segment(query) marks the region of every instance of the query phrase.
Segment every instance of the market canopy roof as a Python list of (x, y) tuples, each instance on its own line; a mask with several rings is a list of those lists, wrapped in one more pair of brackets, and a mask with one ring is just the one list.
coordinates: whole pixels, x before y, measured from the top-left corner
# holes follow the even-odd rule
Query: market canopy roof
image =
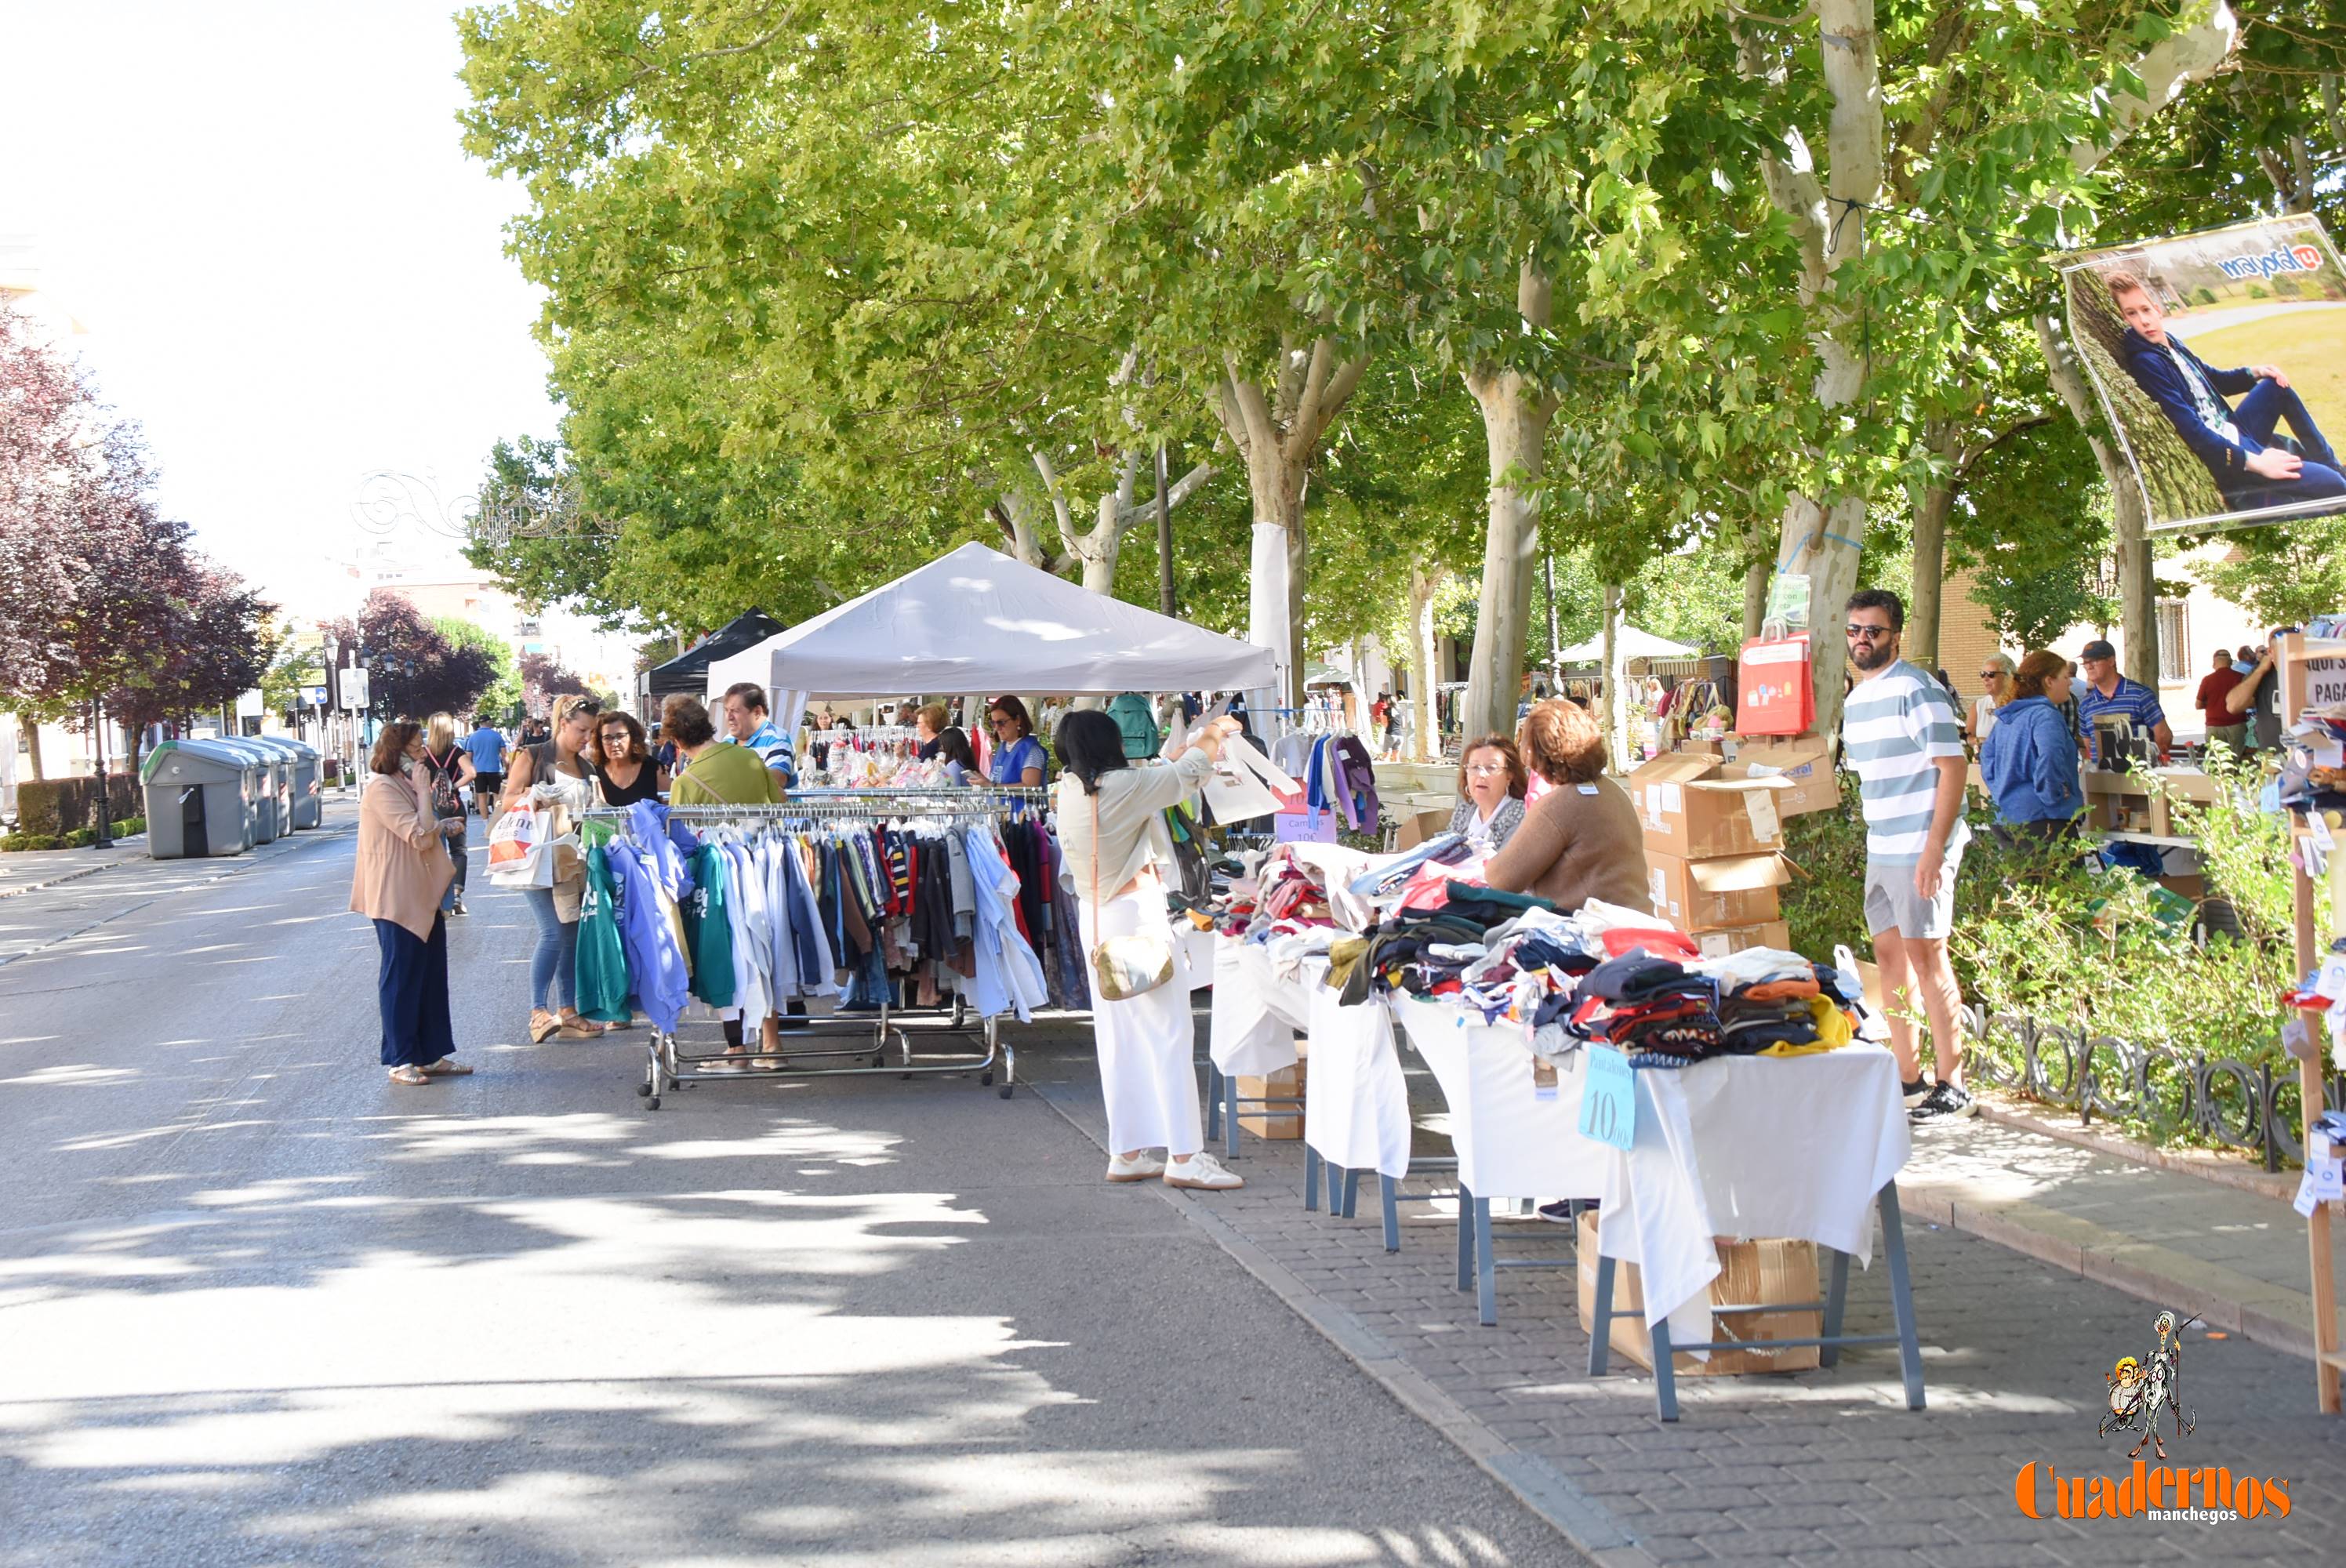
[[(1638, 657), (1669, 657), (1695, 656), (1699, 649), (1666, 639), (1625, 624), (1619, 629), (1617, 641), (1617, 663)], [(1602, 662), (1605, 643), (1601, 635), (1561, 651), (1556, 657), (1559, 665), (1580, 665)]]
[(787, 629), (785, 624), (754, 607), (701, 639), (687, 651), (651, 667), (647, 673), (648, 689), (652, 697), (662, 697), (676, 693), (702, 694), (707, 688), (708, 671), (711, 663), (747, 649)]
[(756, 680), (774, 692), (832, 697), (988, 693), (1084, 694), (1256, 688), (1276, 681), (1270, 651), (1086, 589), (973, 542), (898, 579), (709, 666), (704, 687), (713, 694), (740, 680)]

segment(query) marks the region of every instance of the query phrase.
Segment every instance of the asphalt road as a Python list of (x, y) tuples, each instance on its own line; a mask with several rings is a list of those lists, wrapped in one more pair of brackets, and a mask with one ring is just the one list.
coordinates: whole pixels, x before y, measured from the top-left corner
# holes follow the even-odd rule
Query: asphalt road
[[(640, 1033), (590, 1044), (530, 1046), (522, 1033), (529, 922), (517, 897), (481, 887), (454, 937), (458, 1040), (478, 1074), (415, 1090), (392, 1087), (375, 1063), (372, 931), (345, 909), (352, 845), (341, 832), (299, 837), (264, 860), (129, 865), (0, 902), (0, 1564), (1549, 1564), (1576, 1561), (1558, 1536), (1366, 1378), (1154, 1194), (1101, 1183), (1098, 1150), (1030, 1094), (1005, 1102), (964, 1079), (722, 1083), (639, 1108)], [(1082, 1037), (1063, 1035), (1021, 1062), (1045, 1077), (1085, 1072)]]

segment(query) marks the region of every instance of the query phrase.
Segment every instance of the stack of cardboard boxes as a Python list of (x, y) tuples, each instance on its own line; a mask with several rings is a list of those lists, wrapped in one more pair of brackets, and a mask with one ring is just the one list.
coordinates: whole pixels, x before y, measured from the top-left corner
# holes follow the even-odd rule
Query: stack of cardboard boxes
[(1781, 914), (1778, 891), (1791, 876), (1781, 852), (1783, 820), (1789, 816), (1839, 807), (1838, 788), (1824, 743), (1805, 737), (1771, 744), (1742, 743), (1733, 761), (1713, 752), (1687, 750), (1657, 757), (1631, 773), (1627, 784), (1642, 824), (1654, 911), (1689, 934), (1706, 955), (1722, 955), (1757, 946), (1789, 948), (1791, 942)]

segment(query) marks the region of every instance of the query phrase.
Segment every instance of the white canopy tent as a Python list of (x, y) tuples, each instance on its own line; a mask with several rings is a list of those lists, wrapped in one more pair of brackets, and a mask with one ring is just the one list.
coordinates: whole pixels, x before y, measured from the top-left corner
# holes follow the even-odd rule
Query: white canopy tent
[(1272, 684), (1276, 667), (1271, 651), (1094, 592), (973, 542), (914, 571), (710, 666), (707, 684), (712, 697), (738, 681), (754, 681), (770, 688), (778, 720), (806, 699), (1009, 692), (1059, 695), (1249, 689)]
[[(1631, 659), (1641, 657), (1677, 657), (1692, 656), (1699, 650), (1690, 646), (1677, 643), (1625, 624), (1618, 630), (1616, 647), (1617, 669)], [(1561, 665), (1582, 665), (1601, 662), (1604, 657), (1604, 640), (1601, 634), (1558, 653), (1556, 661)]]

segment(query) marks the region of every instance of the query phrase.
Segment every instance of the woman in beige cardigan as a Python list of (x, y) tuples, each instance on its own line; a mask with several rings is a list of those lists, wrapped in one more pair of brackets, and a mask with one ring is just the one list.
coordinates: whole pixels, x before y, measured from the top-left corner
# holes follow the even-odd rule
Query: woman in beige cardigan
[(382, 1060), (393, 1084), (421, 1086), (434, 1076), (468, 1074), (472, 1069), (454, 1061), (447, 974), (446, 923), (441, 906), (455, 872), (444, 844), (464, 831), (463, 819), (437, 820), (421, 767), (424, 741), (418, 725), (403, 721), (385, 725), (373, 748), (363, 795), (351, 909), (372, 919), (381, 950), (378, 987)]

